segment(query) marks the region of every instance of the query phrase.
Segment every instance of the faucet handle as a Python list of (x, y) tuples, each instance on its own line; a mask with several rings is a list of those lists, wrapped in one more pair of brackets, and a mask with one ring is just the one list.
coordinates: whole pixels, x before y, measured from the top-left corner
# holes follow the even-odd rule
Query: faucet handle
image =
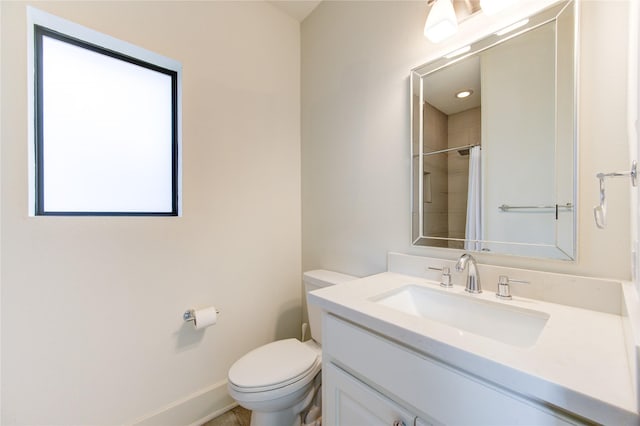
[(442, 271), (440, 286), (444, 287), (449, 288), (453, 287), (451, 274), (450, 269), (450, 267), (446, 266), (441, 267), (443, 268), (429, 267), (427, 269)]
[(509, 283), (529, 284), (529, 281), (519, 280), (510, 279), (507, 275), (500, 275), (498, 281), (498, 290), (496, 293), (496, 297), (503, 300), (511, 300), (512, 298), (510, 291)]

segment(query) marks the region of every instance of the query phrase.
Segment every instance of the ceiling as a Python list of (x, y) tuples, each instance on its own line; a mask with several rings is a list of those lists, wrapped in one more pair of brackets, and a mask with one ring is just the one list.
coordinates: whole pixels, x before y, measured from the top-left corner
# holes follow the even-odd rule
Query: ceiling
[[(319, 5), (322, 0), (265, 0), (295, 19), (299, 22), (301, 22)], [(480, 10), (479, 0), (453, 0), (454, 9), (459, 22), (461, 22)], [(431, 0), (426, 2), (429, 8), (433, 1)]]
[(301, 22), (318, 6), (321, 0), (266, 0), (271, 4), (295, 19), (299, 22)]
[[(424, 99), (436, 108), (448, 115), (454, 114), (472, 108), (480, 106), (481, 94), (480, 69), (480, 57), (476, 54), (443, 69), (430, 74), (424, 78)], [(455, 97), (455, 93), (465, 89), (470, 89), (474, 92), (470, 97), (463, 99), (459, 99)]]

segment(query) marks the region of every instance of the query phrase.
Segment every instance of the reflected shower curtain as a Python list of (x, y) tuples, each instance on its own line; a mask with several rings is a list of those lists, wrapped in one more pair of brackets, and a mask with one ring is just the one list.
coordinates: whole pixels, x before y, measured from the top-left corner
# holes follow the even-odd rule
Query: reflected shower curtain
[[(481, 146), (475, 146), (470, 149), (469, 168), (468, 193), (465, 238), (465, 250), (481, 250), (481, 244), (479, 241), (483, 240), (482, 220), (481, 165)], [(479, 240), (477, 241), (469, 241), (471, 240)]]

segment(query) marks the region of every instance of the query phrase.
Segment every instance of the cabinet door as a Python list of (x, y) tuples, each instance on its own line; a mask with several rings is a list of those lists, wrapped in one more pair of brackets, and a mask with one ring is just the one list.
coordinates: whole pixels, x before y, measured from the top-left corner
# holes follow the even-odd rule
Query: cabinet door
[[(323, 368), (323, 426), (391, 426), (395, 425), (412, 426), (416, 420), (415, 416), (375, 390), (344, 371), (332, 363), (327, 363)], [(432, 426), (423, 421), (419, 425)]]

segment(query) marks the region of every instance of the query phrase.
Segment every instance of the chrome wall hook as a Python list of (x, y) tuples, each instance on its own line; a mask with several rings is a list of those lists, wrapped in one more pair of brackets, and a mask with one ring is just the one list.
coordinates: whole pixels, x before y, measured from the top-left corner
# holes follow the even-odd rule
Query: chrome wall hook
[(598, 228), (603, 229), (606, 227), (606, 203), (605, 180), (606, 178), (615, 177), (623, 177), (630, 176), (632, 187), (637, 187), (638, 183), (637, 162), (634, 160), (631, 165), (631, 170), (628, 172), (621, 172), (601, 173), (595, 174), (599, 181), (599, 205), (594, 207), (594, 219)]

